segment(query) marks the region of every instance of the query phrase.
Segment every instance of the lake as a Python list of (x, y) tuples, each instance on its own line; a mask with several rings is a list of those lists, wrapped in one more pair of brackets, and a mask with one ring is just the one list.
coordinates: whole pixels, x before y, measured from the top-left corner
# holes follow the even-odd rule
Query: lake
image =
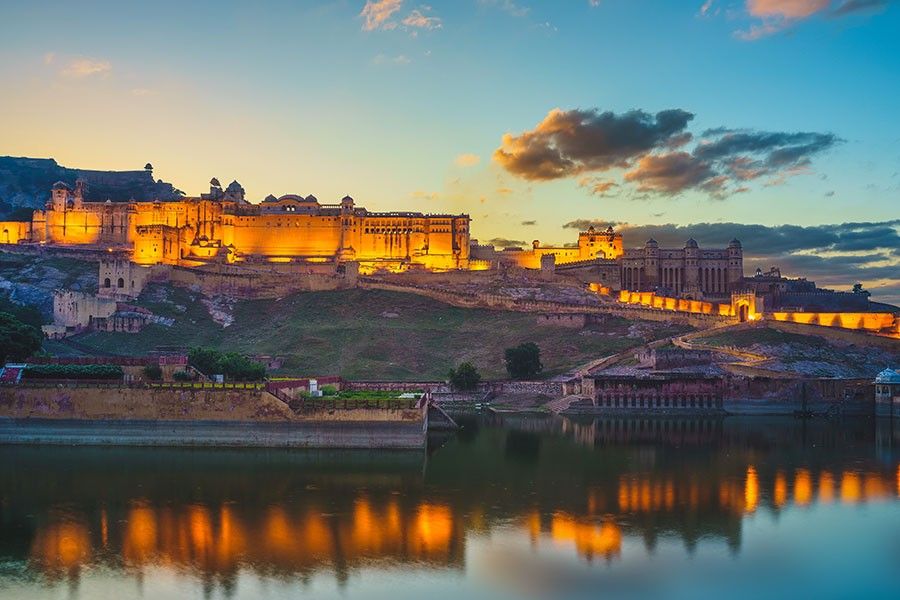
[(305, 598), (448, 599), (556, 598), (900, 598), (900, 424), (888, 421), (743, 418), (568, 419), (510, 414), (462, 418), (462, 431), (432, 438), (427, 452), (364, 452), (210, 449), (0, 447), (0, 598)]

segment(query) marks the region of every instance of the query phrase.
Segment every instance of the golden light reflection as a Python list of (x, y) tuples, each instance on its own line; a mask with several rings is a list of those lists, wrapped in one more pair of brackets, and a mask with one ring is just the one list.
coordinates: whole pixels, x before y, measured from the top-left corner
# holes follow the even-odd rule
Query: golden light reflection
[(757, 473), (753, 466), (749, 466), (746, 473), (745, 480), (744, 494), (745, 512), (750, 513), (754, 512), (757, 508), (759, 497), (759, 485)]
[(835, 484), (833, 475), (829, 472), (823, 471), (819, 477), (819, 493), (818, 498), (820, 503), (829, 503), (833, 501), (835, 496)]
[(776, 507), (782, 507), (786, 502), (788, 494), (787, 483), (786, 478), (783, 472), (777, 471), (775, 479), (773, 493), (773, 502)]
[(91, 555), (91, 543), (88, 528), (84, 523), (63, 519), (49, 523), (39, 529), (31, 545), (30, 556), (46, 570), (53, 571), (77, 567), (88, 561)]
[(860, 476), (856, 473), (852, 472), (844, 472), (841, 477), (840, 494), (841, 501), (845, 503), (856, 503), (862, 498), (862, 492)]
[(794, 502), (799, 506), (806, 506), (811, 502), (813, 493), (812, 477), (809, 471), (805, 469), (798, 469), (795, 474), (794, 485)]
[(621, 554), (622, 534), (620, 527), (611, 521), (604, 521), (599, 524), (578, 521), (573, 517), (560, 513), (555, 513), (551, 519), (550, 532), (551, 539), (558, 543), (574, 543), (576, 550), (580, 555), (590, 559), (596, 556), (603, 556), (607, 558), (617, 557)]

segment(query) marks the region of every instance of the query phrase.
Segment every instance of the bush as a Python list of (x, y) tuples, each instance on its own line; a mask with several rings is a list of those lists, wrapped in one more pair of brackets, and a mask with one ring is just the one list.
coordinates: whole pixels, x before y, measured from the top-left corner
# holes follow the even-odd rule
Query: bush
[(265, 366), (252, 361), (245, 356), (235, 352), (224, 353), (208, 348), (194, 348), (189, 351), (188, 357), (190, 365), (206, 375), (223, 374), (228, 380), (237, 381), (258, 381), (264, 379), (266, 375)]
[(143, 373), (146, 379), (154, 381), (158, 381), (162, 379), (162, 371), (161, 367), (157, 364), (151, 364), (143, 367)]
[(18, 361), (26, 359), (41, 348), (43, 336), (39, 328), (23, 322), (13, 315), (5, 312), (0, 312), (0, 366), (7, 361)]
[(542, 365), (540, 359), (540, 351), (538, 346), (532, 342), (527, 342), (515, 347), (506, 349), (505, 352), (505, 358), (506, 368), (510, 376), (515, 379), (526, 379), (533, 378), (542, 371)]
[(122, 367), (117, 365), (71, 365), (50, 364), (46, 365), (31, 365), (26, 368), (23, 374), (26, 379), (102, 379), (111, 380), (122, 379), (124, 373)]
[(470, 362), (464, 362), (455, 369), (451, 369), (448, 376), (450, 384), (454, 389), (462, 391), (470, 391), (476, 389), (481, 379), (481, 377), (476, 368)]
[(179, 370), (174, 372), (173, 372), (172, 376), (174, 381), (184, 382), (193, 381), (194, 377), (193, 374), (185, 370)]
[(335, 385), (325, 385), (320, 388), (323, 396), (332, 396), (337, 395), (338, 391)]

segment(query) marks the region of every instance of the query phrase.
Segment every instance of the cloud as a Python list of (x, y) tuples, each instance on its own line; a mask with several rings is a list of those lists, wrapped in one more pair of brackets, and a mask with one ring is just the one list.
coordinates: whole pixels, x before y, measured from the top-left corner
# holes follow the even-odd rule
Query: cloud
[(64, 68), (60, 71), (61, 75), (71, 78), (85, 78), (95, 76), (102, 76), (108, 74), (112, 68), (110, 62), (103, 60), (98, 60), (87, 58), (75, 58), (68, 62)]
[(736, 31), (734, 35), (740, 39), (751, 41), (762, 38), (784, 30), (799, 22), (821, 15), (831, 18), (840, 18), (857, 14), (880, 12), (887, 7), (889, 0), (844, 0), (840, 2), (833, 0), (746, 0), (746, 10), (748, 15), (759, 20), (748, 29)]
[[(402, 24), (408, 27), (413, 28), (426, 29), (430, 30), (434, 29), (438, 29), (442, 27), (442, 22), (439, 17), (425, 15), (421, 10), (417, 9), (412, 11), (409, 15), (402, 20)], [(424, 7), (423, 5), (422, 10), (430, 10), (430, 7)]]
[(747, 12), (754, 17), (772, 17), (788, 19), (799, 19), (806, 18), (829, 7), (831, 0), (747, 0)]
[(649, 238), (657, 239), (661, 247), (681, 248), (687, 239), (693, 237), (704, 247), (725, 247), (733, 237), (742, 241), (746, 271), (751, 272), (757, 268), (780, 267), (786, 276), (807, 276), (825, 286), (848, 287), (859, 280), (886, 301), (897, 302), (900, 298), (900, 219), (880, 222), (856, 222), (807, 226), (789, 225), (771, 226), (735, 223), (714, 223), (639, 225), (598, 220), (580, 219), (563, 224), (564, 228), (582, 231), (591, 226), (604, 229), (611, 225), (623, 234), (625, 247), (640, 247)]
[(470, 167), (476, 165), (480, 162), (480, 158), (478, 155), (470, 153), (464, 153), (459, 155), (455, 158), (454, 162), (457, 166), (464, 167)]
[(503, 238), (493, 238), (488, 240), (487, 239), (487, 243), (496, 247), (505, 248), (524, 247), (530, 245), (526, 242), (521, 240), (514, 240)]
[(888, 0), (847, 0), (837, 7), (831, 14), (835, 17), (841, 17), (861, 13), (871, 13), (883, 11), (888, 6)]
[(714, 4), (714, 0), (706, 0), (699, 9), (698, 16), (705, 17), (709, 15), (712, 8)]
[(56, 57), (55, 52), (49, 51), (51, 52), (46, 52), (43, 57), (43, 62), (45, 65), (49, 65), (53, 63)]
[(527, 180), (541, 181), (577, 177), (579, 185), (597, 195), (603, 195), (620, 184), (610, 175), (623, 170), (621, 184), (631, 184), (634, 192), (672, 196), (690, 190), (702, 191), (718, 199), (749, 190), (747, 183), (762, 177), (764, 185), (781, 185), (790, 177), (810, 172), (813, 158), (843, 142), (836, 134), (812, 132), (776, 132), (722, 127), (705, 130), (698, 139), (686, 128), (695, 115), (682, 109), (670, 109), (652, 115), (640, 109), (621, 114), (580, 109), (565, 111), (555, 108), (532, 130), (516, 135), (509, 133), (503, 135), (501, 145), (493, 154), (493, 160), (510, 173)]
[(372, 31), (381, 29), (387, 30), (396, 28), (397, 24), (390, 18), (402, 7), (402, 0), (367, 0), (359, 16), (364, 18), (364, 22), (362, 28), (365, 31)]
[(384, 54), (379, 54), (372, 58), (373, 65), (406, 65), (412, 62), (410, 58), (403, 54), (397, 55), (392, 57)]
[(564, 111), (558, 108), (553, 110), (532, 130), (516, 135), (508, 133), (503, 136), (501, 147), (494, 152), (493, 159), (511, 173), (530, 180), (548, 180), (571, 176), (588, 171), (605, 170), (615, 167), (626, 167), (636, 158), (665, 143), (682, 133), (694, 115), (679, 109), (661, 111), (655, 115), (639, 110), (633, 110), (619, 115), (610, 111), (600, 113), (597, 109)]
[(578, 184), (580, 187), (588, 189), (591, 194), (599, 196), (606, 196), (608, 192), (614, 188), (619, 187), (617, 183), (611, 180), (586, 176), (579, 179)]
[(483, 6), (496, 8), (505, 12), (515, 17), (525, 17), (530, 11), (529, 7), (518, 4), (512, 0), (478, 0), (478, 3)]

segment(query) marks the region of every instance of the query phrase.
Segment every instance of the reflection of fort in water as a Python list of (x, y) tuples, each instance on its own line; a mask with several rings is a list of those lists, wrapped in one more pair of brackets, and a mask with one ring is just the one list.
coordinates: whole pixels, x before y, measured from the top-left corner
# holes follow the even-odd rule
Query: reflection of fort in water
[[(830, 503), (861, 503), (896, 499), (900, 492), (900, 470), (894, 457), (886, 461), (876, 442), (894, 434), (875, 431), (870, 421), (850, 428), (785, 419), (766, 426), (732, 419), (604, 420), (577, 422), (512, 418), (501, 428), (487, 426), (434, 452), (426, 461), (424, 473), (420, 454), (347, 461), (333, 456), (243, 452), (21, 448), (4, 448), (0, 470), (3, 560), (26, 560), (30, 571), (52, 580), (63, 577), (77, 583), (82, 567), (101, 563), (138, 576), (146, 569), (159, 567), (199, 573), (207, 588), (233, 589), (240, 570), (249, 570), (261, 577), (309, 579), (319, 572), (331, 572), (343, 583), (351, 572), (374, 565), (464, 569), (467, 537), (497, 528), (509, 528), (535, 547), (561, 546), (590, 561), (622, 559), (623, 538), (638, 537), (651, 551), (662, 537), (680, 538), (689, 553), (703, 540), (719, 540), (738, 553), (743, 520), (754, 513)], [(38, 479), (26, 475), (39, 470), (46, 474)]]

